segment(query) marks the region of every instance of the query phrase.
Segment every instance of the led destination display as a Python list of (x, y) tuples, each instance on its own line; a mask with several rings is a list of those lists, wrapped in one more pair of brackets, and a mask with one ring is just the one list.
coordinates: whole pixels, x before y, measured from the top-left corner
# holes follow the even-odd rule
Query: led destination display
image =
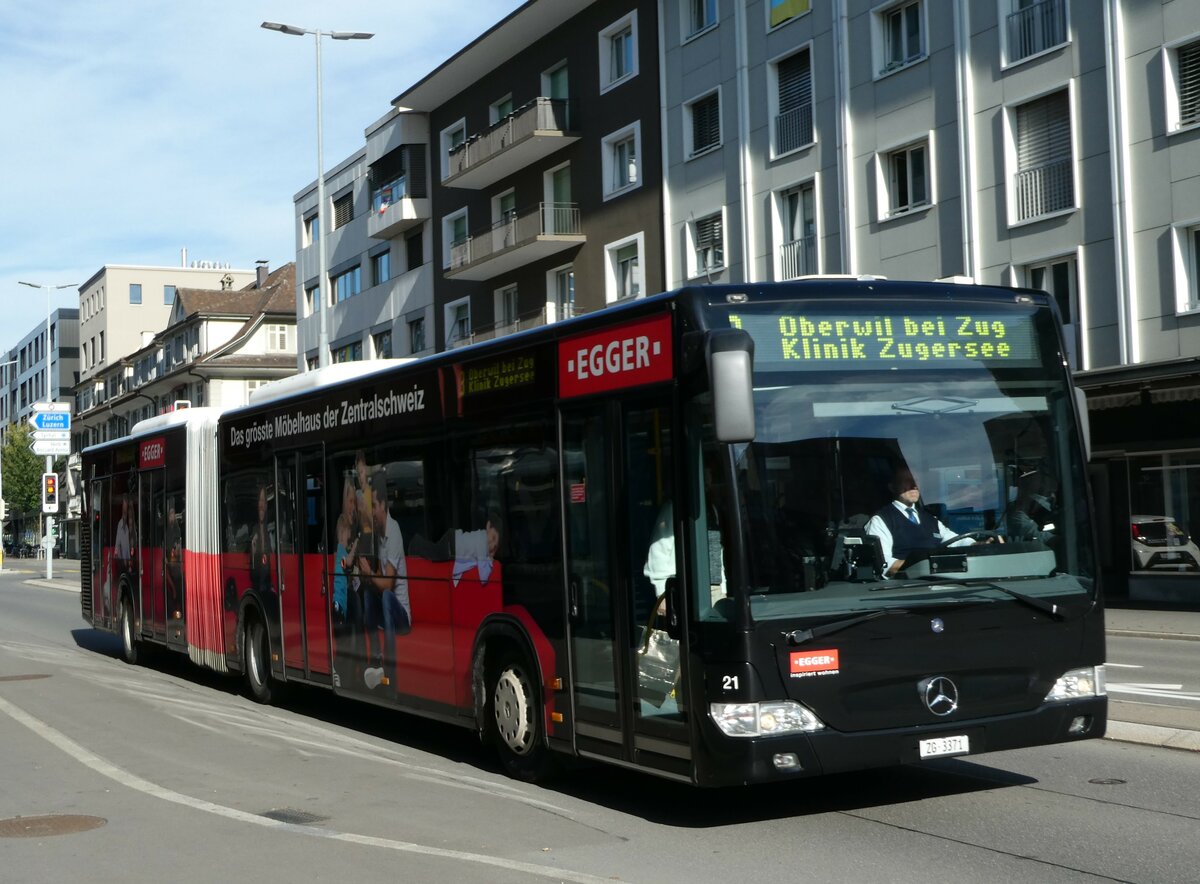
[(747, 331), (755, 341), (755, 366), (761, 370), (902, 369), (926, 369), (937, 365), (952, 368), (973, 368), (981, 364), (1031, 367), (1040, 364), (1035, 344), (1034, 316), (1030, 313), (958, 310), (941, 313), (833, 313), (829, 312), (777, 313), (742, 312), (729, 314), (730, 325)]

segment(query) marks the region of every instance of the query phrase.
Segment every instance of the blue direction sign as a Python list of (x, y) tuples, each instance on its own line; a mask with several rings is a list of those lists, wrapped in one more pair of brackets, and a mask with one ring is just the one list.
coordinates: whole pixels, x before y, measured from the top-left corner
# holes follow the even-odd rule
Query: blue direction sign
[(28, 420), (35, 430), (47, 430), (70, 431), (70, 412), (56, 412), (34, 412)]

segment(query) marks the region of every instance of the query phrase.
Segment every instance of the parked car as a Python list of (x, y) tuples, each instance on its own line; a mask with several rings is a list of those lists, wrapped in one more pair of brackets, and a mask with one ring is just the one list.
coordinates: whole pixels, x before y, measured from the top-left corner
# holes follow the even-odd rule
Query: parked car
[(1131, 534), (1134, 570), (1171, 571), (1200, 571), (1200, 548), (1171, 516), (1151, 515), (1132, 515), (1131, 520)]

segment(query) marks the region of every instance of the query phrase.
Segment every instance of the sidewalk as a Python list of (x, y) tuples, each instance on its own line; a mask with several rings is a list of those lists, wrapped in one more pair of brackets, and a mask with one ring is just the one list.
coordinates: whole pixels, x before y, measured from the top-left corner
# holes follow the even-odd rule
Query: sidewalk
[[(1107, 738), (1121, 741), (1200, 751), (1200, 710), (1127, 700), (1110, 694)], [(1166, 607), (1152, 607), (1141, 603), (1135, 608), (1121, 606), (1107, 607), (1105, 612), (1106, 634), (1111, 637), (1151, 638), (1200, 642), (1200, 611)], [(78, 593), (80, 588), (79, 561), (69, 559), (54, 563), (54, 578), (46, 581), (44, 560), (21, 559), (14, 562), (5, 561), (4, 574), (21, 574), (28, 584), (54, 590)], [(1117, 681), (1114, 675), (1119, 671), (1109, 668), (1109, 681)]]

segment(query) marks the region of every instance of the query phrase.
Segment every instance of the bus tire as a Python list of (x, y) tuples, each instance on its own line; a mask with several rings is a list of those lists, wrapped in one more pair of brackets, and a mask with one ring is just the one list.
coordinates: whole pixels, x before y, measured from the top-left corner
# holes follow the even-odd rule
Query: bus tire
[(120, 632), (122, 644), (122, 658), (128, 665), (136, 665), (138, 661), (139, 649), (139, 643), (135, 634), (133, 607), (128, 594), (122, 594), (120, 609)]
[(247, 621), (244, 633), (244, 673), (247, 692), (251, 699), (261, 704), (271, 704), (273, 689), (270, 668), (270, 650), (267, 630), (261, 618), (257, 616), (250, 616)]
[(551, 773), (551, 759), (544, 735), (544, 714), (535, 670), (524, 653), (512, 646), (506, 646), (494, 659), (493, 665), (488, 667), (486, 720), (488, 729), (505, 769), (514, 778), (533, 783)]

